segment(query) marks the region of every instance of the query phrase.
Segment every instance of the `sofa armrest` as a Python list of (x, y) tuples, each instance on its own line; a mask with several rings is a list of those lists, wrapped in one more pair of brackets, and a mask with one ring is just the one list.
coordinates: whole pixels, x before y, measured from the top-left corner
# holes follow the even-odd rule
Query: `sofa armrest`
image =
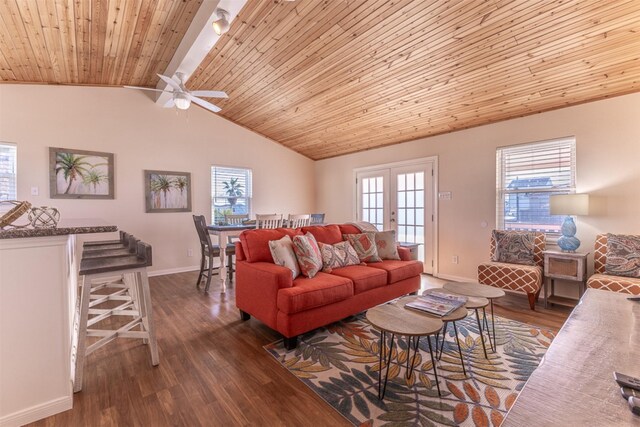
[(292, 272), (288, 268), (267, 262), (258, 262), (250, 263), (245, 261), (237, 262), (238, 282), (243, 282), (243, 286), (257, 286), (261, 287), (268, 286), (273, 286), (278, 289), (292, 287), (293, 285)]
[(397, 247), (399, 256), (402, 261), (411, 261), (412, 257), (411, 252), (409, 248), (403, 247), (398, 245)]
[(238, 261), (236, 265), (236, 305), (240, 310), (253, 316), (273, 329), (277, 329), (277, 297), (280, 289), (293, 287), (292, 273), (288, 268), (265, 262), (258, 262), (250, 263), (246, 261)]

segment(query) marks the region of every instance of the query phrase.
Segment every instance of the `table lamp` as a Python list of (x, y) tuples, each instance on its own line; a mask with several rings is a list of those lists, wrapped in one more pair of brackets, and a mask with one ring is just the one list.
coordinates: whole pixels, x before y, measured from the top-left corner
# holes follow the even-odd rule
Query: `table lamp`
[(567, 215), (561, 227), (562, 236), (558, 239), (557, 244), (564, 252), (575, 252), (580, 245), (580, 240), (575, 237), (576, 231), (576, 226), (574, 221), (572, 215), (588, 215), (589, 207), (589, 198), (588, 194), (567, 194), (563, 195), (550, 195), (550, 211), (551, 215)]

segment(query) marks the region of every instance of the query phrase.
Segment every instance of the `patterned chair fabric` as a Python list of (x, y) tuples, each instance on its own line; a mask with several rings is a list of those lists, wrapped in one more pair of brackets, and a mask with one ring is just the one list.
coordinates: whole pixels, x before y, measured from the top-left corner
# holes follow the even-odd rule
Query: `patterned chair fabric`
[[(483, 284), (518, 292), (527, 293), (531, 309), (535, 310), (535, 302), (542, 286), (543, 268), (544, 259), (542, 253), (545, 249), (545, 237), (544, 233), (536, 232), (534, 243), (534, 259), (535, 265), (527, 265), (492, 262), (483, 263), (478, 266), (478, 282)], [(490, 250), (490, 259), (492, 259), (496, 249), (496, 242), (492, 235)]]
[(605, 274), (605, 270), (607, 249), (607, 234), (601, 234), (596, 236), (594, 248), (594, 274), (587, 280), (587, 287), (590, 288), (607, 290), (616, 292), (640, 295), (640, 279), (636, 278), (610, 275)]

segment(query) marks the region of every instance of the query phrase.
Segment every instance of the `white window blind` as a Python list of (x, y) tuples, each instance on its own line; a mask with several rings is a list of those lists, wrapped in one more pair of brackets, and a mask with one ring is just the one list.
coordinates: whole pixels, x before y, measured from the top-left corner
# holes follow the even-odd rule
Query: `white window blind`
[(211, 166), (211, 185), (212, 217), (213, 223), (219, 223), (224, 221), (224, 214), (251, 214), (252, 182), (252, 173), (251, 169), (216, 166)]
[(497, 192), (497, 225), (498, 229), (540, 231), (547, 233), (558, 233), (564, 217), (549, 215), (549, 199), (552, 194), (566, 194), (575, 193), (576, 146), (574, 137), (507, 147), (497, 149)]
[(17, 159), (17, 147), (13, 144), (4, 143), (0, 142), (0, 201), (13, 200), (17, 200), (17, 184), (16, 179), (17, 173), (16, 169)]

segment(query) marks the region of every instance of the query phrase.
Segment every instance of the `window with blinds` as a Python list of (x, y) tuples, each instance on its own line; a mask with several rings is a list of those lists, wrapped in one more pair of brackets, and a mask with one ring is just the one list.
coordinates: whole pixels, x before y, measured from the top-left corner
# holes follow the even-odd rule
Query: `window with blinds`
[(17, 200), (17, 184), (16, 180), (17, 174), (17, 145), (0, 142), (0, 201), (13, 200)]
[(224, 214), (251, 214), (252, 182), (252, 173), (251, 169), (216, 166), (211, 166), (211, 189), (212, 211), (212, 219), (214, 224), (224, 222)]
[(497, 229), (538, 231), (558, 234), (564, 217), (550, 214), (549, 197), (554, 194), (566, 194), (575, 193), (576, 146), (574, 137), (555, 140), (505, 147), (497, 149), (497, 192)]

